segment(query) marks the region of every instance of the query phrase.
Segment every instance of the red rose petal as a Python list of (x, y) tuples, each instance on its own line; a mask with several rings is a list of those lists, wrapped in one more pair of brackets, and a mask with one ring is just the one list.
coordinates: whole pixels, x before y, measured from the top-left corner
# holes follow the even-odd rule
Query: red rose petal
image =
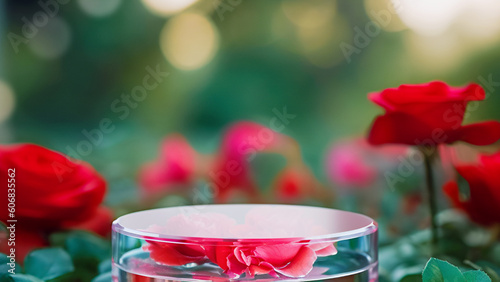
[(317, 258), (316, 253), (310, 247), (303, 246), (296, 255), (290, 263), (286, 266), (280, 269), (275, 268), (275, 271), (286, 276), (295, 278), (302, 277), (306, 276), (312, 269), (313, 265)]
[(410, 85), (402, 85), (397, 88), (389, 88), (384, 90), (379, 93), (370, 94), (369, 98), (379, 105), (387, 109), (397, 107), (405, 104), (426, 103), (438, 103), (447, 102), (483, 100), (485, 97), (484, 89), (480, 85), (473, 83), (463, 87), (451, 87), (440, 81), (435, 81), (426, 84)]
[(62, 225), (62, 229), (73, 229), (86, 230), (94, 232), (102, 236), (108, 235), (111, 231), (111, 225), (113, 218), (113, 214), (111, 210), (105, 207), (101, 207), (96, 210), (94, 214), (90, 215), (86, 220), (76, 222), (74, 221), (66, 222)]
[(225, 271), (229, 270), (228, 269), (227, 261), (227, 257), (232, 254), (233, 254), (234, 250), (235, 247), (224, 246), (222, 245), (220, 246), (204, 246), (206, 253), (207, 257), (214, 263), (218, 265)]
[(480, 162), (475, 165), (462, 165), (455, 167), (460, 175), (468, 182), (469, 194), (468, 198), (461, 197), (458, 185), (455, 181), (449, 182), (442, 188), (452, 202), (454, 206), (462, 210), (474, 221), (480, 224), (487, 226), (500, 223), (500, 191), (499, 186), (500, 156), (500, 152), (491, 156), (480, 156)]
[(250, 278), (251, 277), (253, 277), (255, 275), (266, 274), (270, 274), (270, 272), (274, 272), (273, 266), (266, 262), (262, 262), (257, 265), (250, 265), (248, 270)]
[(428, 136), (432, 136), (432, 128), (413, 117), (403, 113), (392, 112), (378, 117), (375, 120), (371, 128), (368, 139), (369, 143), (373, 145), (378, 145), (390, 143), (397, 144), (415, 145), (419, 142), (423, 142)]
[[(104, 197), (106, 189), (106, 182), (90, 165), (80, 161), (76, 162), (59, 153), (37, 145), (29, 144), (8, 146), (0, 146), (0, 171), (6, 171), (10, 168), (16, 168), (16, 215), (18, 219), (31, 227), (46, 231), (50, 231), (61, 228), (67, 221), (85, 221), (91, 219)], [(0, 219), (7, 219), (7, 209), (0, 212)], [(7, 197), (0, 197), (0, 204), (4, 201), (6, 207)]]
[(271, 264), (275, 267), (281, 267), (285, 265), (294, 259), (302, 248), (302, 245), (296, 244), (280, 244), (278, 245), (264, 245), (256, 247), (254, 252), (257, 257)]
[(318, 257), (323, 257), (337, 254), (337, 250), (334, 246), (333, 243), (315, 243), (317, 244), (312, 244), (308, 246), (313, 249)]
[(475, 145), (480, 146), (489, 145), (496, 142), (500, 139), (500, 122), (496, 121), (487, 121), (485, 122), (478, 123), (467, 125), (462, 127), (454, 133), (452, 133), (457, 135), (454, 139), (459, 140)]
[(247, 270), (248, 266), (242, 263), (236, 258), (234, 254), (230, 254), (227, 258), (227, 269), (226, 273), (231, 277), (238, 277), (242, 274)]
[(185, 245), (181, 244), (161, 243), (152, 241), (148, 241), (149, 245), (145, 246), (144, 249), (150, 252), (150, 257), (155, 261), (159, 263), (171, 266), (179, 266), (184, 265), (190, 263), (194, 263), (202, 261), (205, 257), (204, 251), (202, 247), (198, 245)]

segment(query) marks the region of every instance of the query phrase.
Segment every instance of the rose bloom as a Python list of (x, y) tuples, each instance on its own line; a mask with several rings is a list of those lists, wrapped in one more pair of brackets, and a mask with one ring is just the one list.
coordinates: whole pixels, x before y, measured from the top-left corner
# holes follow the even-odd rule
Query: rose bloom
[(288, 136), (276, 132), (269, 128), (254, 122), (246, 121), (240, 121), (230, 126), (225, 133), (219, 150), (214, 158), (214, 163), (210, 166), (210, 170), (207, 175), (216, 187), (218, 192), (215, 201), (221, 203), (227, 202), (235, 192), (243, 192), (252, 198), (258, 197), (258, 188), (251, 169), (251, 161), (255, 158), (258, 153), (276, 153), (281, 154), (286, 157), (296, 158), (295, 154), (299, 152), (298, 146), (295, 140)]
[(177, 186), (190, 186), (195, 180), (196, 159), (198, 154), (191, 146), (187, 140), (182, 135), (174, 134), (166, 138), (161, 145), (159, 155), (157, 160), (146, 164), (142, 167), (139, 173), (139, 181), (143, 194), (148, 195), (156, 195), (168, 191)]
[(314, 196), (322, 188), (310, 169), (304, 165), (298, 166), (293, 166), (289, 166), (284, 168), (277, 176), (272, 187), (275, 198), (281, 203), (299, 203), (304, 200)]
[(389, 145), (381, 147), (370, 145), (365, 138), (348, 138), (350, 139), (340, 141), (333, 144), (326, 157), (326, 172), (332, 183), (337, 185), (342, 188), (373, 188), (377, 183), (378, 178), (384, 175), (384, 171), (394, 171), (401, 162), (401, 158), (405, 158), (409, 154), (410, 147), (405, 145)]
[(369, 93), (369, 99), (386, 110), (385, 114), (377, 117), (373, 123), (368, 138), (369, 142), (374, 145), (390, 143), (413, 145), (435, 145), (445, 143), (449, 144), (458, 141), (462, 141), (476, 145), (486, 145), (496, 142), (500, 137), (500, 123), (496, 121), (491, 121), (467, 125), (462, 125), (468, 102), (485, 100), (485, 93), (482, 87), (476, 84), (470, 84), (464, 87), (458, 88), (451, 87), (440, 81), (417, 85), (402, 85), (397, 88), (389, 88), (377, 93)]
[(284, 243), (279, 240), (275, 240), (276, 242), (265, 243), (253, 242), (247, 240), (239, 243), (235, 243), (233, 247), (223, 244), (216, 246), (205, 246), (208, 258), (222, 268), (226, 274), (232, 278), (236, 278), (245, 273), (249, 277), (254, 277), (254, 275), (267, 274), (277, 278), (281, 275), (288, 277), (298, 278), (306, 276), (313, 269), (313, 265), (318, 256), (329, 256), (338, 253), (332, 243), (308, 244), (301, 244), (288, 242)]
[(248, 121), (241, 121), (233, 124), (224, 132), (219, 149), (213, 155), (203, 155), (196, 151), (183, 136), (176, 134), (167, 137), (163, 142), (157, 160), (146, 164), (141, 169), (139, 175), (139, 181), (143, 194), (156, 196), (176, 188), (192, 187), (198, 178), (202, 178), (211, 184), (217, 192), (214, 196), (214, 202), (225, 203), (241, 194), (255, 201), (259, 198), (259, 193), (256, 181), (252, 170), (251, 161), (260, 153), (277, 153), (293, 160), (300, 160), (300, 150), (295, 140), (285, 135), (276, 132), (260, 124)]
[[(112, 216), (109, 210), (100, 206), (106, 192), (106, 182), (89, 164), (82, 162), (76, 163), (61, 154), (36, 145), (28, 144), (6, 146), (0, 144), (0, 171), (5, 178), (9, 169), (15, 169), (15, 176), (12, 182), (15, 186), (15, 207), (14, 218), (12, 218), (7, 208), (9, 201), (9, 189), (2, 189), (1, 205), (6, 208), (0, 210), (0, 220), (7, 224), (7, 219), (16, 219), (16, 237), (22, 240), (17, 244), (23, 247), (20, 256), (24, 256), (32, 247), (39, 247), (45, 244), (44, 235), (51, 231), (67, 229), (83, 229), (95, 232), (101, 235), (105, 235), (109, 233)], [(0, 242), (3, 249), (5, 242)], [(24, 241), (20, 238), (31, 238)]]
[[(204, 263), (210, 261), (216, 264), (231, 278), (236, 278), (245, 273), (247, 277), (262, 274), (268, 274), (274, 277), (284, 276), (297, 278), (306, 276), (313, 268), (314, 263), (318, 257), (334, 255), (337, 251), (333, 243), (311, 243), (304, 241), (299, 243), (286, 239), (243, 239), (232, 242), (225, 240), (212, 238), (238, 238), (251, 236), (262, 237), (267, 234), (271, 238), (291, 236), (283, 231), (297, 228), (297, 224), (288, 220), (279, 220), (279, 218), (287, 218), (282, 214), (273, 213), (273, 209), (255, 209), (248, 212), (245, 219), (245, 224), (238, 225), (235, 220), (223, 214), (213, 213), (196, 213), (188, 215), (182, 214), (169, 218), (165, 226), (152, 225), (144, 231), (183, 237), (188, 234), (197, 240), (172, 241), (163, 242), (150, 236), (146, 238), (147, 245), (142, 248), (150, 253), (150, 257), (157, 263), (172, 266), (179, 266), (191, 263)], [(313, 231), (322, 232), (302, 218), (303, 227)], [(279, 233), (271, 233), (267, 230), (262, 230), (261, 225), (270, 226), (269, 221), (277, 226), (270, 228)]]
[(450, 199), (454, 206), (463, 211), (475, 222), (487, 226), (500, 223), (500, 151), (492, 155), (479, 155), (479, 163), (465, 164), (459, 164), (455, 167), (457, 171), (467, 182), (469, 186), (469, 196), (465, 197), (460, 194), (459, 185), (456, 181), (450, 181), (444, 185), (443, 190)]
[(172, 266), (179, 266), (191, 263), (204, 263), (208, 259), (219, 266), (230, 278), (237, 278), (246, 272), (247, 277), (254, 277), (254, 275), (267, 274), (277, 278), (281, 275), (294, 278), (306, 276), (312, 269), (317, 257), (334, 255), (338, 252), (332, 243), (317, 243), (313, 244), (303, 243), (283, 242), (283, 240), (274, 240), (264, 243), (259, 240), (243, 240), (231, 244), (227, 242), (220, 242), (219, 244), (198, 242), (194, 243), (179, 242), (178, 244), (146, 240), (149, 244), (143, 249), (150, 252), (150, 256), (156, 263)]

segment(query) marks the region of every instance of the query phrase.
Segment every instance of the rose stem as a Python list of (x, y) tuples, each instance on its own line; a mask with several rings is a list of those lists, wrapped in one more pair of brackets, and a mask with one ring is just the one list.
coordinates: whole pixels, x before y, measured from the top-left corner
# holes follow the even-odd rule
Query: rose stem
[[(434, 158), (434, 152), (428, 152), (425, 148), (421, 148), (421, 151), (424, 157), (424, 161), (426, 181), (427, 194), (428, 198), (431, 220), (431, 233), (432, 237), (431, 246), (431, 254), (435, 255), (437, 250), (438, 244), (438, 236), (437, 213), (437, 205), (435, 191), (434, 175), (432, 169), (432, 162)], [(436, 150), (438, 148), (432, 148), (432, 150)]]

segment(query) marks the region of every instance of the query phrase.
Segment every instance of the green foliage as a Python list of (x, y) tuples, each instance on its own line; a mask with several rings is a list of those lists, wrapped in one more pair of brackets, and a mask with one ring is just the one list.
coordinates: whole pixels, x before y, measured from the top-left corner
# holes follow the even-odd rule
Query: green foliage
[(65, 247), (68, 251), (71, 256), (75, 259), (77, 258), (94, 259), (97, 261), (101, 261), (110, 257), (111, 253), (111, 246), (108, 241), (98, 237), (90, 233), (78, 231), (69, 233), (65, 241)]
[[(7, 273), (9, 269), (11, 269), (10, 265), (7, 263), (10, 263), (10, 259), (8, 258), (6, 254), (0, 253), (0, 273)], [(16, 272), (20, 272), (22, 268), (21, 267), (19, 264), (15, 263), (15, 268)]]
[(58, 233), (52, 234), (50, 241), (54, 244), (65, 248), (71, 257), (75, 266), (75, 270), (70, 277), (77, 278), (83, 281), (89, 281), (103, 271), (106, 271), (105, 267), (106, 263), (110, 265), (111, 245), (109, 241), (87, 232), (79, 231), (75, 231), (67, 233)]
[(286, 164), (286, 159), (282, 155), (274, 154), (264, 154), (260, 153), (262, 154), (257, 154), (250, 164), (251, 164), (254, 175), (256, 181), (258, 186), (264, 193), (269, 191), (269, 187), (271, 187), (276, 176), (285, 168)]
[(8, 259), (7, 255), (0, 253), (0, 273), (6, 273), (0, 276), (0, 282), (25, 281), (38, 282), (42, 281), (59, 282), (90, 281), (111, 281), (111, 245), (109, 241), (87, 232), (79, 231), (73, 231), (65, 233), (53, 233), (50, 237), (50, 242), (53, 247), (34, 250), (26, 256), (24, 263), (24, 273), (20, 266), (16, 264), (16, 274), (12, 275), (6, 272), (11, 267), (7, 265)]
[(422, 278), (423, 282), (465, 282), (469, 281), (484, 282), (491, 282), (491, 280), (486, 273), (479, 270), (468, 271), (464, 273), (461, 272), (459, 268), (445, 261), (434, 258), (431, 258), (428, 262), (424, 269), (422, 274)]
[(39, 278), (42, 280), (48, 280), (53, 279), (74, 271), (74, 266), (70, 256), (66, 251), (61, 248), (48, 248), (36, 250), (32, 252), (27, 255), (24, 262), (25, 268), (25, 273)]
[(486, 273), (482, 271), (478, 270), (474, 270), (472, 271), (468, 271), (463, 273), (464, 277), (465, 277), (466, 281), (478, 281), (478, 282), (482, 281), (486, 282), (488, 281), (492, 281)]
[(108, 260), (103, 260), (98, 266), (98, 270), (100, 274), (106, 273), (111, 271), (112, 265), (111, 259), (106, 259)]
[(92, 282), (108, 282), (112, 280), (112, 276), (111, 272), (107, 272), (99, 275), (92, 280)]
[(6, 275), (0, 276), (0, 281), (3, 282), (42, 282), (44, 281), (36, 277), (31, 275), (21, 274), (17, 274), (13, 275)]

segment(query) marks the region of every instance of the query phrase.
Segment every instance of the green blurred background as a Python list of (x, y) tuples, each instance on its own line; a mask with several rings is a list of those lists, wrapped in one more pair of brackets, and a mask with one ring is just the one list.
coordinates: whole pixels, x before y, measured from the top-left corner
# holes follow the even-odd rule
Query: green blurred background
[[(0, 61), (0, 143), (33, 142), (70, 155), (86, 137), (81, 131), (98, 129), (102, 119), (110, 118), (114, 131), (105, 134), (102, 141), (81, 157), (92, 164), (110, 180), (112, 189), (115, 184), (134, 186), (136, 171), (145, 161), (155, 159), (161, 138), (173, 132), (181, 132), (202, 152), (214, 151), (223, 129), (236, 120), (251, 120), (268, 125), (275, 109), (286, 109), (297, 116), (286, 128), (285, 133), (297, 139), (303, 150), (304, 158), (320, 180), (325, 181), (324, 156), (330, 145), (338, 139), (365, 134), (373, 118), (382, 111), (366, 99), (367, 93), (398, 85), (440, 80), (458, 86), (469, 82), (500, 81), (500, 17), (500, 2), (491, 0), (433, 1), (401, 1), (392, 3), (388, 0), (343, 1), (325, 0), (208, 0), (58, 0), (0, 1), (1, 56)], [(123, 103), (120, 99), (142, 84), (148, 66), (170, 74), (134, 107), (128, 107), (129, 114), (112, 108)], [(485, 87), (491, 95), (467, 120), (500, 119), (498, 89)], [(346, 50), (353, 52), (347, 57)]]

